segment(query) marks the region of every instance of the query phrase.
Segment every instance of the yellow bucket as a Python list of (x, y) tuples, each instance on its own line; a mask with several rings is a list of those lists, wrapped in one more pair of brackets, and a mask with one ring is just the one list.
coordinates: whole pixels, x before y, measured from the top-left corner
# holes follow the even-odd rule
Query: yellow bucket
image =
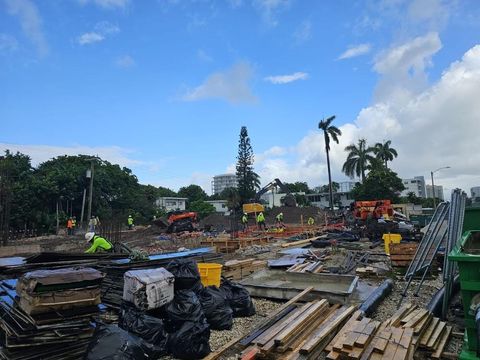
[(385, 249), (385, 253), (388, 255), (390, 255), (390, 244), (395, 243), (400, 243), (402, 237), (400, 234), (396, 234), (386, 233), (388, 234), (383, 234), (383, 237)]
[(218, 287), (220, 286), (221, 276), (222, 265), (214, 263), (197, 263), (201, 279), (201, 281), (204, 286), (208, 286), (213, 285)]

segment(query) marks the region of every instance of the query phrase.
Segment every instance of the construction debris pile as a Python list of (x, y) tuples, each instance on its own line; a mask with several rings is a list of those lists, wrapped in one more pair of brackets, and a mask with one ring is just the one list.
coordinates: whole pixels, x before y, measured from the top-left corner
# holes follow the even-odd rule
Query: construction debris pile
[(55, 359), (76, 359), (82, 356), (94, 331), (94, 327), (91, 320), (99, 312), (100, 296), (100, 286), (103, 279), (103, 274), (91, 268), (68, 268), (56, 270), (41, 270), (27, 273), (18, 280), (5, 280), (0, 283), (1, 290), (0, 303), (0, 325), (2, 337), (2, 348), (0, 352), (0, 356), (5, 359), (25, 360), (42, 358)]

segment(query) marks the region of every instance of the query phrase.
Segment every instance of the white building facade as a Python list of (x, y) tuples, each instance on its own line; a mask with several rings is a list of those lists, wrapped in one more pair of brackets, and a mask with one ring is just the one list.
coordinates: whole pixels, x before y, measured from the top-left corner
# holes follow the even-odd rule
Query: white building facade
[(217, 175), (213, 177), (212, 184), (212, 192), (214, 195), (219, 194), (224, 190), (227, 188), (237, 188), (238, 184), (237, 176), (234, 174), (220, 174), (222, 175)]
[[(435, 185), (434, 188), (434, 192), (435, 198), (437, 198), (443, 201), (444, 199), (443, 186), (439, 185)], [(431, 198), (433, 197), (432, 190), (432, 186), (430, 185), (426, 185), (426, 192), (427, 198)]]
[[(323, 193), (319, 194), (315, 193), (313, 194), (307, 194), (305, 195), (312, 205), (322, 208), (327, 208), (330, 206), (329, 201), (329, 193)], [(338, 206), (345, 207), (350, 205), (354, 200), (349, 192), (337, 192), (333, 194), (334, 206)]]
[(226, 215), (229, 214), (229, 210), (227, 204), (227, 200), (210, 200), (206, 202), (214, 206), (217, 213), (222, 213)]
[(161, 197), (157, 199), (155, 203), (157, 207), (162, 208), (167, 211), (184, 210), (186, 209), (186, 204), (187, 198), (173, 197)]
[(479, 203), (480, 201), (480, 186), (475, 186), (477, 187), (473, 187), (469, 190), (471, 190), (471, 198), (473, 202)]
[[(414, 178), (406, 179), (402, 179), (402, 182), (406, 190), (402, 191), (401, 196), (407, 196), (409, 192), (410, 193), (414, 193), (417, 197), (426, 198), (424, 197), (429, 197), (431, 196), (427, 196), (425, 180), (423, 176), (415, 176)], [(442, 197), (443, 195), (443, 189), (442, 191)]]

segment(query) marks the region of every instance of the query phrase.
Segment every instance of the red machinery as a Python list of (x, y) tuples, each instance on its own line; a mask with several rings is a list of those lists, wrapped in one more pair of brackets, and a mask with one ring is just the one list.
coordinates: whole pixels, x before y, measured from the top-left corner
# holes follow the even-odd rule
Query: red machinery
[(391, 203), (391, 200), (373, 200), (371, 201), (356, 201), (354, 205), (353, 214), (354, 218), (358, 220), (366, 220), (370, 217), (374, 219), (378, 219), (382, 217), (387, 220), (391, 219), (394, 214), (394, 210)]

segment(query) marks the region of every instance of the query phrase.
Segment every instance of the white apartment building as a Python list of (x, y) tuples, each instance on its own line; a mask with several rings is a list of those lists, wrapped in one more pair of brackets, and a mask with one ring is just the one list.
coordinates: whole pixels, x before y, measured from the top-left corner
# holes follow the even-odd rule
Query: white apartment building
[[(403, 185), (405, 186), (405, 190), (401, 192), (401, 196), (407, 196), (410, 192), (414, 193), (417, 197), (425, 198), (426, 197), (431, 197), (426, 195), (426, 188), (424, 176), (415, 176), (414, 178), (406, 179), (402, 179)], [(442, 191), (442, 197), (443, 195), (443, 189)]]
[(236, 188), (238, 184), (237, 176), (234, 174), (220, 174), (222, 175), (217, 175), (213, 177), (212, 184), (212, 192), (214, 195), (219, 194), (225, 189), (228, 188)]
[(173, 197), (161, 197), (156, 200), (155, 205), (160, 208), (162, 208), (167, 211), (184, 210), (186, 209), (186, 204), (187, 198)]
[[(437, 198), (443, 201), (444, 199), (443, 186), (439, 185), (435, 185), (434, 188), (435, 199), (436, 198)], [(433, 197), (432, 190), (432, 186), (430, 185), (426, 185), (426, 192), (427, 198), (431, 198)]]

